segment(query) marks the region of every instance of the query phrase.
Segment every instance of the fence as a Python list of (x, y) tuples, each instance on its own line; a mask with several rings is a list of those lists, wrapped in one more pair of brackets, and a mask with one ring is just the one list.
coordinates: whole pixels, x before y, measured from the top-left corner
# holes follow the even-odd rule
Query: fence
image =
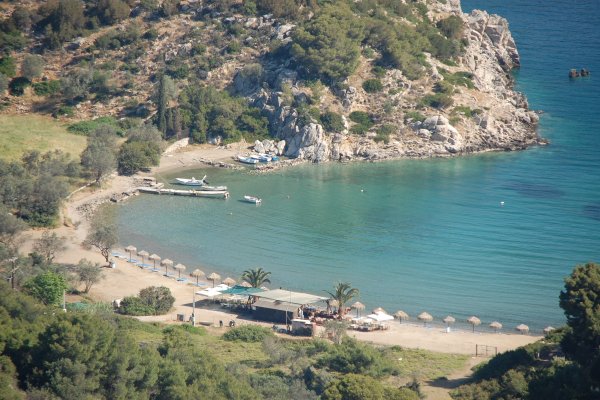
[(494, 356), (498, 354), (498, 350), (496, 346), (490, 346), (486, 345), (476, 344), (476, 348), (475, 355), (477, 358), (478, 356), (487, 357)]

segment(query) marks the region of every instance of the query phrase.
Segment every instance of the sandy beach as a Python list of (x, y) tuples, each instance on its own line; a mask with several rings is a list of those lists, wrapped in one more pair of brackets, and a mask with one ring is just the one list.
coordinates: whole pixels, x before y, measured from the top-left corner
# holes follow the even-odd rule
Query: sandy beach
[[(485, 345), (500, 352), (515, 348), (539, 340), (540, 336), (513, 334), (501, 334), (453, 330), (449, 334), (441, 327), (425, 327), (415, 324), (400, 324), (393, 320), (389, 330), (369, 332), (349, 332), (358, 339), (381, 345), (399, 345), (404, 347), (425, 349), (440, 352), (475, 355), (475, 345)], [(199, 289), (190, 283), (178, 282), (173, 278), (164, 276), (164, 267), (158, 272), (142, 269), (131, 264), (120, 258), (115, 258), (117, 268), (104, 270), (105, 278), (90, 290), (90, 296), (95, 299), (108, 302), (138, 293), (140, 289), (154, 285), (163, 285), (169, 287), (176, 299), (174, 310), (168, 315), (142, 319), (149, 320), (171, 322), (175, 320), (177, 314), (191, 315), (192, 309), (191, 305), (194, 291)], [(106, 264), (98, 251), (86, 249), (81, 245), (87, 233), (88, 217), (95, 204), (108, 201), (112, 195), (121, 193), (134, 187), (134, 177), (113, 176), (104, 183), (101, 189), (84, 189), (71, 196), (64, 209), (64, 225), (55, 230), (57, 234), (66, 238), (66, 249), (56, 257), (57, 262), (76, 263), (83, 257), (99, 263)], [(176, 169), (198, 167), (212, 163), (231, 163), (233, 157), (246, 149), (244, 143), (236, 146), (220, 147), (206, 145), (189, 147), (161, 157), (161, 166), (136, 176), (153, 176)], [(210, 306), (205, 308), (199, 300), (196, 313), (198, 321), (217, 325), (220, 320), (235, 320), (239, 323), (256, 323)], [(43, 231), (36, 230), (27, 232), (28, 239), (22, 249), (23, 254), (30, 251), (32, 239), (39, 237)], [(201, 265), (188, 266), (183, 275), (187, 276), (192, 270), (203, 267)], [(114, 249), (119, 253), (126, 254), (123, 249)], [(143, 249), (151, 253), (153, 249)]]

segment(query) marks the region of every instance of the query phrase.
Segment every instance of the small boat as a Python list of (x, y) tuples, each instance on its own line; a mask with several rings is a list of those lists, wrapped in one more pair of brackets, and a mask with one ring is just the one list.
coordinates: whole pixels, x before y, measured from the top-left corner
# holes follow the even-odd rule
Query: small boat
[(199, 191), (194, 191), (193, 194), (194, 196), (203, 197), (226, 198), (225, 199), (229, 197), (229, 192), (225, 190), (212, 191), (204, 190), (197, 190)]
[(201, 186), (205, 185), (206, 174), (201, 180), (195, 179), (193, 176), (191, 179), (185, 178), (175, 178), (176, 183), (183, 185), (192, 186)]
[(199, 187), (198, 190), (203, 191), (225, 191), (227, 190), (227, 186), (213, 186), (203, 185)]
[(244, 197), (244, 201), (247, 202), (255, 204), (259, 204), (263, 201), (259, 198), (254, 196), (245, 195)]
[(238, 154), (237, 158), (240, 162), (248, 164), (256, 164), (259, 162), (258, 158), (248, 157), (246, 157), (239, 155)]

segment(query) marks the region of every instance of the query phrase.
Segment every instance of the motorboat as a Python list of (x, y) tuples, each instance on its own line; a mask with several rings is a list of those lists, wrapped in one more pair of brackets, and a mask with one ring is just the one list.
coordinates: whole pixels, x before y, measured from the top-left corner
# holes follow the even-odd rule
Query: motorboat
[(239, 155), (237, 157), (238, 161), (239, 161), (246, 164), (256, 164), (259, 162), (258, 158), (248, 157), (247, 157)]
[(183, 185), (192, 186), (201, 186), (205, 185), (205, 183), (206, 175), (201, 179), (199, 180), (193, 177), (191, 179), (189, 178), (175, 178), (176, 183)]
[(227, 190), (227, 186), (213, 186), (203, 185), (199, 187), (198, 190), (203, 191), (225, 191)]
[(245, 195), (244, 197), (244, 201), (247, 202), (255, 204), (261, 204), (262, 201), (261, 198), (259, 198), (255, 196)]

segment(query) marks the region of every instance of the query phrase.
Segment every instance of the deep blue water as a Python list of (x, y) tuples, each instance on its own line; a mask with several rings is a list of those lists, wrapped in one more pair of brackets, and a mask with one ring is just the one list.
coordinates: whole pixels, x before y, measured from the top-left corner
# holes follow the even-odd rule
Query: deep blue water
[[(220, 170), (194, 171), (159, 177), (164, 179), (208, 173), (211, 183), (228, 185), (233, 196), (228, 201), (150, 196), (141, 196), (120, 207), (120, 228), (123, 245), (132, 244), (193, 267), (238, 277), (244, 269), (260, 266), (273, 272), (273, 286), (322, 293), (338, 281), (348, 281), (361, 290), (360, 300), (370, 308), (382, 306), (391, 312), (402, 309), (413, 315), (426, 310), (439, 320), (449, 313), (460, 320), (476, 314), (485, 324), (498, 319), (508, 330), (523, 322), (536, 329), (565, 322), (557, 300), (565, 278), (577, 263), (600, 260), (600, 123), (600, 3), (593, 1), (501, 1), (463, 1), (463, 9), (482, 8), (507, 17), (521, 54), (522, 68), (515, 73), (518, 90), (525, 92), (533, 109), (543, 110), (539, 133), (551, 141), (551, 145), (520, 152), (487, 154), (453, 159), (407, 160), (373, 164), (303, 166), (269, 175), (257, 176)], [(568, 80), (568, 69), (585, 67), (593, 70), (590, 78)], [(237, 201), (245, 194), (261, 195), (264, 205), (257, 207)]]

